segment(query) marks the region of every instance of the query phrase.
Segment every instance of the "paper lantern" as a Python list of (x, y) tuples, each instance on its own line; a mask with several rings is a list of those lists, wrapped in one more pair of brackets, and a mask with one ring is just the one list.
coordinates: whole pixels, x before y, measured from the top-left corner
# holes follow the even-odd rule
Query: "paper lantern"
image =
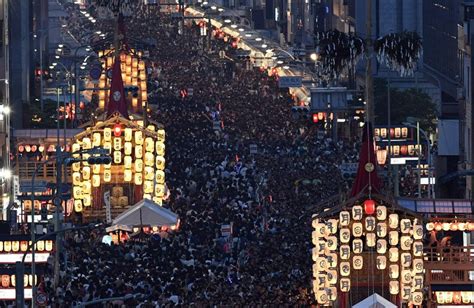
[(458, 227), (459, 231), (465, 231), (466, 227), (466, 224), (464, 223), (458, 223)]
[(82, 178), (85, 180), (89, 180), (91, 175), (91, 174), (90, 170), (91, 171), (89, 166), (84, 166), (82, 169)]
[(411, 296), (411, 294), (412, 288), (410, 286), (402, 285), (401, 290), (401, 296), (402, 301), (406, 302), (410, 300)]
[(157, 131), (158, 139), (159, 141), (164, 142), (165, 140), (165, 130), (163, 129), (158, 129)]
[(53, 250), (53, 241), (51, 240), (46, 240), (45, 243), (45, 250), (49, 252)]
[[(158, 169), (155, 173), (155, 179), (156, 183), (160, 184), (164, 184), (165, 178), (165, 173), (163, 171), (159, 170)], [(337, 228), (337, 225), (336, 226)]]
[(434, 227), (435, 231), (441, 231), (442, 229), (442, 224), (438, 222), (436, 223), (435, 223)]
[[(36, 286), (37, 284), (37, 275), (28, 275), (28, 281), (30, 286)], [(34, 277), (34, 281), (33, 279)]]
[(376, 237), (375, 233), (367, 233), (366, 236), (366, 241), (367, 247), (375, 247), (376, 243)]
[(20, 244), (20, 249), (22, 252), (26, 252), (28, 249), (28, 241), (21, 241)]
[(142, 172), (144, 166), (143, 165), (143, 160), (141, 159), (136, 159), (135, 162), (134, 166), (135, 168), (135, 172)]
[[(165, 188), (164, 190), (164, 185), (160, 185), (159, 184), (155, 185), (155, 193), (154, 191), (155, 197), (162, 197), (164, 196)], [(320, 240), (319, 244), (320, 246), (322, 242)]]
[(121, 164), (122, 160), (122, 155), (121, 151), (114, 151), (113, 155), (113, 159), (115, 164)]
[(327, 248), (331, 251), (335, 251), (337, 248), (337, 237), (335, 236), (331, 236), (327, 237)]
[(10, 285), (10, 276), (8, 275), (3, 275), (1, 276), (2, 286), (4, 288), (8, 288)]
[(92, 143), (90, 139), (91, 138), (86, 137), (84, 139), (83, 137), (82, 144), (82, 148), (85, 149), (91, 149), (92, 147)]
[(122, 142), (120, 137), (114, 137), (113, 140), (113, 147), (115, 151), (120, 151), (122, 147)]
[(11, 250), (11, 241), (4, 241), (3, 244), (4, 248), (3, 246), (5, 252), (10, 252)]
[[(145, 194), (150, 194), (154, 192), (153, 181), (144, 181), (143, 184), (143, 190)], [(151, 195), (150, 198), (148, 199), (151, 199)]]
[(370, 216), (365, 218), (365, 227), (366, 231), (367, 231), (371, 232), (375, 230), (376, 226), (376, 219), (373, 217)]
[(363, 249), (363, 241), (360, 239), (355, 239), (352, 241), (352, 245), (353, 251), (354, 253), (358, 254), (362, 253)]
[(361, 270), (363, 267), (363, 257), (359, 255), (360, 256), (354, 256), (352, 262), (353, 268), (356, 270)]
[(142, 185), (143, 183), (143, 177), (142, 173), (135, 173), (134, 180), (135, 185)]
[(135, 131), (135, 144), (138, 145), (143, 145), (143, 133), (140, 131)]
[(100, 187), (100, 175), (98, 174), (94, 174), (92, 177), (92, 186), (95, 187)]
[(406, 251), (411, 249), (412, 239), (410, 236), (402, 236), (400, 240), (400, 248), (405, 251)]
[(82, 202), (85, 207), (91, 206), (92, 203), (91, 196), (90, 194), (84, 194), (83, 197)]
[(156, 154), (160, 156), (164, 156), (165, 152), (165, 145), (164, 143), (160, 141), (156, 141), (155, 144), (155, 150)]
[(101, 165), (99, 164), (96, 164), (92, 165), (92, 170), (93, 174), (100, 174), (101, 169)]
[(316, 247), (312, 249), (312, 258), (313, 262), (316, 262), (318, 257), (319, 257), (320, 252), (318, 248), (319, 247)]
[(391, 229), (395, 229), (398, 228), (399, 217), (398, 214), (390, 214), (389, 217), (389, 226)]
[(339, 221), (341, 226), (348, 226), (350, 222), (350, 213), (347, 211), (341, 211), (339, 214)]
[(346, 228), (344, 228), (340, 230), (340, 239), (341, 243), (348, 243), (350, 241), (351, 235), (350, 230)]
[(157, 156), (155, 161), (156, 163), (156, 168), (159, 170), (164, 170), (165, 168), (165, 158), (161, 156)]
[(81, 169), (81, 163), (77, 162), (78, 163), (73, 163), (72, 166), (72, 171), (75, 172), (79, 172)]
[(80, 185), (81, 183), (81, 173), (79, 172), (73, 172), (72, 177), (72, 181), (73, 185)]
[(410, 270), (402, 270), (401, 273), (400, 278), (401, 276), (401, 283), (404, 284), (411, 284), (412, 279), (411, 272)]
[(423, 301), (423, 293), (421, 292), (413, 292), (412, 295), (412, 300), (413, 304), (418, 306), (422, 305)]
[(376, 216), (377, 220), (382, 221), (384, 221), (387, 217), (387, 208), (384, 206), (377, 206), (376, 211)]
[(401, 253), (400, 258), (400, 262), (402, 267), (407, 268), (411, 266), (412, 264), (412, 255), (409, 253)]
[(377, 242), (377, 246), (376, 244), (377, 249), (377, 253), (381, 254), (385, 254), (387, 250), (387, 241), (383, 239), (378, 239)]
[(350, 256), (350, 246), (348, 245), (341, 245), (340, 248), (339, 252), (340, 254), (340, 259), (343, 260), (348, 260)]
[(124, 145), (124, 154), (127, 155), (131, 155), (132, 153), (132, 151), (133, 147), (131, 142), (125, 142)]
[(363, 215), (363, 213), (362, 206), (356, 205), (352, 207), (352, 219), (356, 221), (360, 221), (362, 219)]
[(442, 224), (442, 227), (443, 231), (449, 231), (450, 229), (450, 223), (445, 222), (445, 223)]
[(399, 252), (398, 248), (390, 248), (389, 251), (389, 261), (393, 263), (398, 262), (399, 258)]
[(387, 262), (386, 257), (384, 256), (377, 256), (376, 261), (376, 266), (378, 270), (384, 270), (386, 268)]
[(387, 224), (384, 222), (380, 222), (378, 223), (377, 224), (376, 231), (377, 237), (382, 238), (386, 237), (387, 233)]
[(132, 136), (133, 132), (131, 128), (125, 128), (124, 131), (124, 140), (128, 142), (132, 141)]
[(456, 222), (452, 223), (450, 225), (450, 231), (457, 231), (458, 229), (458, 223)]
[(328, 297), (325, 291), (320, 291), (316, 292), (316, 299), (319, 304), (323, 305), (328, 303)]
[[(145, 194), (147, 193), (143, 194), (143, 199), (153, 200), (152, 199), (152, 195), (150, 194)], [(152, 190), (153, 192), (153, 189)]]
[(18, 252), (20, 249), (20, 242), (18, 241), (12, 241), (12, 251), (14, 252)]
[(146, 152), (145, 154), (144, 161), (146, 166), (153, 166), (155, 162), (155, 159), (153, 153), (149, 152)]
[(148, 138), (145, 138), (145, 148), (147, 152), (154, 152), (154, 148), (155, 144), (154, 140), (150, 137), (146, 137)]
[(409, 233), (412, 228), (412, 223), (410, 219), (401, 219), (400, 222), (400, 229), (402, 233)]
[(124, 172), (124, 181), (127, 182), (131, 182), (133, 177), (133, 175), (132, 170), (128, 169), (125, 169)]
[(364, 211), (366, 215), (373, 215), (375, 212), (375, 201), (371, 199), (368, 199), (364, 201)]
[(338, 257), (337, 253), (325, 253), (326, 258), (329, 270), (330, 269), (336, 269), (337, 267), (338, 261)]
[(326, 223), (326, 224), (329, 234), (336, 234), (338, 229), (337, 226), (338, 226), (338, 222), (337, 219), (329, 219)]
[(398, 231), (390, 231), (389, 234), (389, 241), (390, 245), (394, 246), (398, 245), (399, 241), (399, 235)]
[(314, 229), (318, 226), (319, 222), (319, 220), (320, 219), (316, 218), (312, 220), (312, 226)]
[(474, 231), (474, 222), (471, 222), (467, 224), (467, 228), (466, 229), (470, 231)]
[(141, 159), (143, 156), (143, 147), (140, 145), (136, 145), (135, 148), (135, 158), (137, 159)]
[(317, 243), (319, 240), (319, 238), (316, 231), (312, 231), (312, 241), (313, 245), (317, 245)]
[(93, 136), (92, 143), (94, 147), (100, 147), (101, 145), (101, 134), (97, 132), (93, 134)]
[[(80, 186), (74, 186), (73, 189), (73, 198), (76, 199), (81, 199), (83, 198), (82, 187)], [(80, 183), (77, 185), (81, 185), (83, 183)]]
[(413, 237), (415, 240), (419, 240), (423, 238), (423, 226), (419, 224), (415, 224), (414, 226), (413, 224)]
[(354, 222), (352, 225), (352, 235), (355, 237), (361, 237), (364, 231), (363, 227), (361, 222)]
[(434, 223), (430, 222), (426, 224), (426, 229), (427, 231), (431, 231), (434, 230)]
[(350, 270), (351, 266), (349, 262), (341, 262), (340, 264), (340, 268), (339, 272), (342, 277), (348, 277), (350, 274)]
[(421, 257), (423, 254), (423, 242), (421, 241), (415, 241), (413, 244), (413, 255), (419, 257)]
[(418, 259), (416, 258), (412, 260), (413, 266), (413, 272), (416, 274), (422, 274), (423, 272), (424, 267), (423, 264), (423, 259)]
[(412, 273), (412, 283), (413, 289), (417, 290), (421, 290), (424, 286), (424, 276), (422, 275), (414, 275), (413, 271)]
[(37, 250), (40, 251), (44, 251), (45, 248), (44, 241), (40, 240), (41, 241), (37, 241)]
[(399, 266), (395, 264), (391, 264), (389, 267), (389, 275), (390, 279), (398, 279), (399, 277), (400, 272), (399, 271)]
[(110, 142), (112, 137), (112, 131), (110, 127), (106, 127), (105, 129), (104, 127), (104, 141)]
[(104, 177), (104, 182), (110, 182), (111, 180), (112, 174), (110, 169), (104, 169), (103, 175)]
[(346, 293), (350, 291), (351, 286), (351, 282), (349, 278), (341, 278), (340, 281), (340, 288), (341, 292), (342, 292)]
[(327, 270), (327, 279), (329, 284), (332, 285), (336, 284), (337, 282), (338, 275), (336, 270)]
[(325, 257), (318, 257), (316, 260), (317, 269), (319, 272), (326, 271), (327, 267), (327, 262)]

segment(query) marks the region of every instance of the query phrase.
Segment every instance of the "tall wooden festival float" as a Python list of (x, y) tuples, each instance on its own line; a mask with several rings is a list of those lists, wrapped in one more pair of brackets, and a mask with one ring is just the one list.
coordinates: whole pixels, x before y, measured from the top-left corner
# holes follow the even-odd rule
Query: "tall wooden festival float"
[[(112, 159), (111, 164), (105, 165), (96, 164), (92, 165), (87, 163), (88, 154), (82, 154), (83, 161), (72, 164), (72, 186), (75, 212), (82, 212), (85, 219), (105, 218), (106, 213), (104, 207), (104, 194), (110, 191), (110, 205), (112, 216), (116, 216), (143, 199), (148, 199), (161, 206), (165, 193), (165, 131), (162, 125), (148, 120), (145, 112), (147, 104), (146, 73), (145, 64), (138, 53), (122, 51), (117, 53), (110, 49), (99, 52), (104, 70), (99, 82), (99, 105), (97, 118), (92, 119), (84, 131), (73, 138), (72, 153), (79, 151), (99, 147), (107, 149)], [(81, 154), (74, 154), (77, 158)]]
[(313, 290), (317, 303), (322, 307), (350, 307), (372, 294), (376, 293), (399, 307), (406, 305), (412, 307), (422, 307), (424, 296), (423, 292), (424, 278), (423, 241), (424, 233), (422, 220), (414, 213), (397, 205), (395, 200), (382, 193), (381, 182), (376, 172), (377, 166), (373, 140), (370, 129), (366, 127), (359, 162), (358, 172), (349, 198), (342, 202), (339, 196), (318, 206), (318, 210), (312, 219), (312, 230)]

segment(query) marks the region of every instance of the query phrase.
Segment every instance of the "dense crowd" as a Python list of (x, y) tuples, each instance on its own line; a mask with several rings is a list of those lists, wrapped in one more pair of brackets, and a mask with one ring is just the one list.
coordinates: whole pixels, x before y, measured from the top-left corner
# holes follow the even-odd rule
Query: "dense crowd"
[[(78, 303), (101, 298), (130, 296), (134, 295), (133, 299), (113, 301), (110, 305), (152, 307), (172, 306), (191, 307), (214, 306), (289, 306), (315, 304), (311, 289), (312, 269), (310, 233), (312, 207), (323, 199), (348, 190), (350, 184), (342, 178), (339, 167), (342, 162), (356, 162), (358, 153), (358, 140), (333, 141), (329, 138), (318, 139), (317, 129), (310, 124), (292, 121), (289, 110), (293, 102), (288, 92), (279, 89), (275, 77), (257, 68), (248, 70), (248, 66), (232, 56), (232, 48), (229, 43), (216, 39), (212, 40), (212, 52), (208, 51), (197, 27), (188, 24), (179, 36), (177, 23), (162, 14), (150, 19), (148, 9), (140, 8), (127, 22), (127, 36), (156, 42), (156, 47), (150, 50), (149, 73), (149, 104), (157, 106), (152, 118), (166, 127), (166, 179), (172, 195), (166, 206), (180, 215), (181, 225), (178, 231), (115, 245), (101, 244), (99, 232), (78, 232), (67, 239), (65, 256), (68, 262), (62, 265), (60, 286), (55, 289), (49, 276), (43, 284), (53, 306), (68, 307)], [(99, 21), (93, 26), (104, 32), (111, 31), (112, 25)], [(232, 224), (232, 235), (225, 238), (221, 232), (222, 224)], [(80, 32), (78, 17), (76, 12), (70, 30)], [(217, 53), (225, 50), (230, 58), (222, 59)], [(251, 154), (250, 147), (257, 151)]]

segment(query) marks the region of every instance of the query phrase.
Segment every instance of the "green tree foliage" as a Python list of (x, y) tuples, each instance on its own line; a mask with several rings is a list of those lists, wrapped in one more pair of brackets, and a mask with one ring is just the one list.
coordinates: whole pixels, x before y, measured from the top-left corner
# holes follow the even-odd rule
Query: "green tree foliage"
[[(406, 121), (407, 117), (412, 117), (420, 119), (420, 127), (425, 130), (432, 132), (434, 132), (436, 126), (435, 121), (437, 118), (437, 109), (430, 96), (418, 89), (412, 88), (405, 90), (390, 88), (391, 98), (391, 121), (392, 125), (396, 125)], [(375, 121), (377, 125), (387, 125), (388, 123), (387, 111), (388, 93), (387, 82), (383, 79), (376, 79), (374, 83), (375, 113), (376, 116)]]

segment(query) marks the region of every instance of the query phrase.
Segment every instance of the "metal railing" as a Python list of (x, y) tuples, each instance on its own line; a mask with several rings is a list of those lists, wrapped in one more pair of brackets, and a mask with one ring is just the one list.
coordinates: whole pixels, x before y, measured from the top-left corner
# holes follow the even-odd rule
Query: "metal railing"
[(424, 257), (425, 263), (427, 268), (435, 269), (439, 266), (444, 265), (451, 265), (454, 267), (461, 265), (471, 265), (472, 269), (474, 269), (474, 246), (452, 246), (448, 247), (432, 247), (424, 249)]
[[(18, 162), (15, 167), (16, 173), (14, 174), (18, 174), (21, 180), (30, 179), (35, 171), (38, 166), (38, 172), (36, 177), (40, 179), (51, 179), (55, 178), (56, 174), (56, 163), (52, 162), (46, 165), (42, 164), (41, 165), (41, 161), (31, 161), (27, 162)], [(71, 167), (68, 167), (67, 175), (69, 179), (71, 173)]]
[(474, 282), (470, 279), (469, 272), (470, 271), (464, 270), (442, 270), (438, 271), (436, 270), (432, 270), (427, 273), (430, 277), (427, 277), (431, 283), (439, 283), (443, 284), (450, 283), (470, 283)]

